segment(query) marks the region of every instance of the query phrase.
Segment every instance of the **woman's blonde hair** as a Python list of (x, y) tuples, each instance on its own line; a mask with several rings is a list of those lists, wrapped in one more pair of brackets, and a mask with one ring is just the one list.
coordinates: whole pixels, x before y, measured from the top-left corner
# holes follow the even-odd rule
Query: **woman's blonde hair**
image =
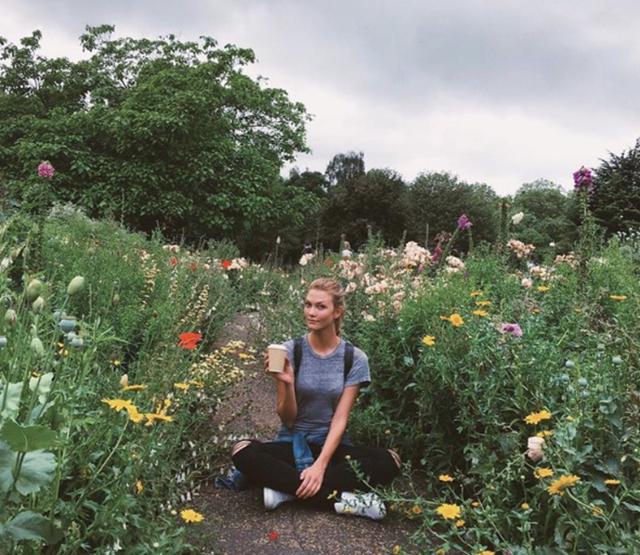
[(311, 283), (308, 288), (308, 291), (314, 289), (326, 292), (331, 295), (334, 308), (342, 309), (341, 316), (334, 320), (335, 329), (337, 335), (340, 335), (342, 322), (346, 309), (345, 292), (339, 282), (331, 278), (318, 278)]

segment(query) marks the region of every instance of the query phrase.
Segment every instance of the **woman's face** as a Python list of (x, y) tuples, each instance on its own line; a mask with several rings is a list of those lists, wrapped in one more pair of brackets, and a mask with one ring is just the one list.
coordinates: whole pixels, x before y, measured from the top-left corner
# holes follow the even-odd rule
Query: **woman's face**
[(334, 320), (340, 317), (341, 311), (334, 307), (332, 296), (330, 293), (321, 290), (311, 289), (307, 294), (304, 305), (304, 314), (306, 325), (310, 331), (320, 331), (334, 325)]

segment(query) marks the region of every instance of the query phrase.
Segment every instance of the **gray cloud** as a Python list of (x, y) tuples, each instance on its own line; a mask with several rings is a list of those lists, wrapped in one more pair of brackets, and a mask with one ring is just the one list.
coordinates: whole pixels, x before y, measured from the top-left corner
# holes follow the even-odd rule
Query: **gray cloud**
[(544, 176), (566, 184), (572, 170), (583, 163), (597, 165), (599, 157), (631, 146), (639, 134), (636, 94), (640, 84), (640, 50), (634, 27), (640, 16), (640, 5), (631, 0), (619, 0), (615, 3), (593, 0), (556, 2), (544, 0), (533, 5), (508, 0), (424, 1), (344, 1), (302, 2), (290, 0), (216, 2), (189, 0), (180, 3), (114, 0), (103, 5), (77, 1), (10, 0), (6, 9), (10, 29), (0, 29), (0, 34), (14, 39), (37, 26), (57, 38), (51, 49), (77, 49), (77, 39), (86, 24), (115, 23), (119, 34), (155, 36), (172, 32), (185, 40), (204, 35), (255, 49), (259, 62), (250, 72), (268, 76), (270, 85), (285, 88), (293, 99), (302, 101), (316, 118), (309, 126), (309, 142), (314, 154), (300, 157), (298, 165), (323, 170), (332, 154), (349, 149), (363, 150), (369, 167), (393, 167), (410, 180), (421, 170), (450, 170), (471, 181), (487, 182), (502, 193), (515, 190), (520, 183)]

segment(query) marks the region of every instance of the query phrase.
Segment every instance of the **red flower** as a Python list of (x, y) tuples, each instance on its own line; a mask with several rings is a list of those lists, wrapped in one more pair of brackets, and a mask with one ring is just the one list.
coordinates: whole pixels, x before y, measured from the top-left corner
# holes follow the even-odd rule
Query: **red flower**
[(169, 260), (169, 264), (172, 266), (176, 266), (178, 263), (178, 259), (175, 257), (171, 257)]
[(196, 271), (198, 267), (198, 266), (197, 262), (192, 262), (191, 264), (190, 262), (189, 269), (192, 271)]
[(179, 340), (178, 346), (184, 349), (192, 350), (196, 348), (198, 343), (202, 338), (202, 334), (195, 332), (184, 332), (179, 335), (180, 342)]
[(226, 270), (229, 269), (232, 264), (233, 263), (229, 260), (223, 260), (221, 263), (222, 268)]
[(276, 541), (279, 537), (279, 532), (273, 530), (268, 533), (268, 537), (269, 541)]

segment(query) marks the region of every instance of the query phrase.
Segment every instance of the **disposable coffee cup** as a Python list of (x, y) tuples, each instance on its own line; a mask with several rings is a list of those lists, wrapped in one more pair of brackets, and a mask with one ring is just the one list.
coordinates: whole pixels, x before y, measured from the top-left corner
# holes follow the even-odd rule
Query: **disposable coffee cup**
[(287, 353), (287, 349), (283, 345), (277, 344), (272, 344), (268, 346), (269, 361), (269, 365), (268, 369), (270, 373), (271, 372), (280, 373), (284, 371), (285, 361)]

